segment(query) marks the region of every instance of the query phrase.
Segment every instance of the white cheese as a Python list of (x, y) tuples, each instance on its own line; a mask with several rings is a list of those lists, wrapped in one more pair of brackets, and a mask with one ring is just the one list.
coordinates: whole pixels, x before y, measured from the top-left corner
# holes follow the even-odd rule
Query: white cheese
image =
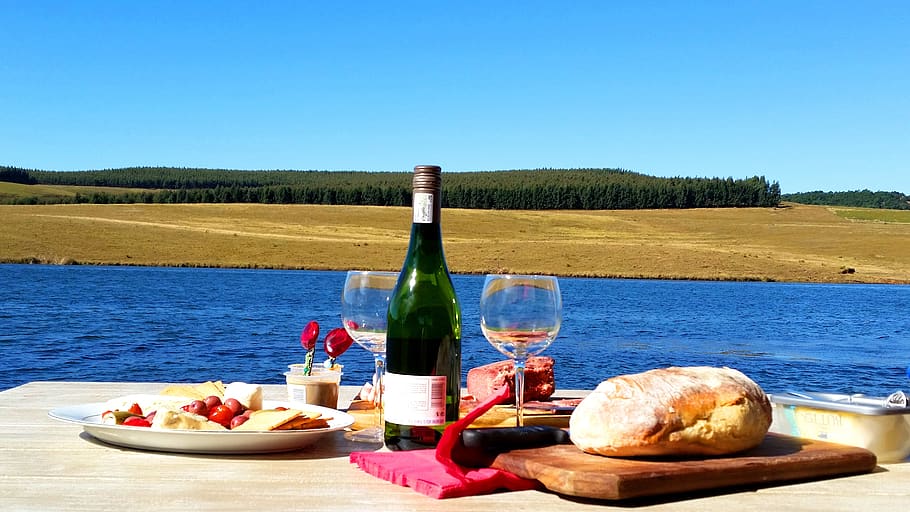
[(240, 382), (234, 382), (229, 384), (225, 387), (224, 400), (230, 398), (234, 398), (240, 402), (246, 409), (258, 410), (262, 409), (262, 387), (257, 384), (251, 384)]

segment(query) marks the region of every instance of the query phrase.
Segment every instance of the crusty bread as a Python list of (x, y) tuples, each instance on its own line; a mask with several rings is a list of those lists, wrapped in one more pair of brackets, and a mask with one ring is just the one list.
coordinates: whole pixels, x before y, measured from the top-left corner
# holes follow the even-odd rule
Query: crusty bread
[(577, 406), (570, 419), (570, 434), (572, 442), (585, 452), (610, 456), (704, 455), (722, 455), (746, 450), (761, 443), (771, 425), (771, 407), (767, 396), (757, 384), (739, 371), (728, 368), (700, 367), (673, 367), (614, 377), (603, 382)]

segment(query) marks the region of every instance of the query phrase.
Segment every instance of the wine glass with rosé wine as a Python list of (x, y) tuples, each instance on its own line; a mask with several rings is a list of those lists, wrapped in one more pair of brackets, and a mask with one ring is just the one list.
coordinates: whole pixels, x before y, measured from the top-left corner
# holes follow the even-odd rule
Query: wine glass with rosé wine
[(515, 361), (515, 384), (516, 424), (523, 427), (524, 371), (527, 359), (545, 350), (556, 338), (562, 322), (562, 298), (557, 278), (553, 276), (492, 274), (486, 276), (480, 302), (480, 314), (482, 331), (487, 340), (501, 353)]
[(342, 322), (349, 335), (361, 346), (374, 355), (375, 369), (372, 386), (375, 394), (373, 400), (378, 412), (378, 425), (361, 430), (347, 433), (346, 437), (352, 441), (384, 443), (384, 426), (382, 396), (383, 385), (382, 381), (385, 367), (387, 319), (389, 298), (398, 280), (398, 272), (372, 271), (348, 271), (342, 294)]

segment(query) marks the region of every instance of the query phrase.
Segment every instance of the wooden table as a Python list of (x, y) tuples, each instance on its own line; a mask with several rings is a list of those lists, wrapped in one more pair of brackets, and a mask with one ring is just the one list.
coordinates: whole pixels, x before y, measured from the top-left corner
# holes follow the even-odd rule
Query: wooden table
[[(48, 411), (56, 407), (103, 401), (120, 395), (157, 392), (163, 383), (35, 382), (0, 392), (0, 510), (20, 511), (87, 510), (161, 511), (214, 510), (249, 510), (260, 511), (321, 510), (362, 511), (445, 510), (513, 512), (523, 510), (545, 511), (623, 509), (694, 511), (812, 511), (903, 510), (910, 501), (910, 463), (883, 465), (870, 474), (748, 490), (718, 491), (689, 496), (674, 496), (630, 503), (585, 502), (542, 491), (511, 492), (438, 501), (370, 476), (348, 462), (350, 452), (380, 449), (379, 445), (349, 443), (340, 432), (304, 450), (282, 454), (234, 456), (180, 455), (124, 449), (101, 444), (82, 434), (82, 427), (50, 419)], [(265, 385), (266, 399), (286, 399), (284, 385)], [(356, 392), (356, 388), (344, 386), (341, 407), (345, 406)]]

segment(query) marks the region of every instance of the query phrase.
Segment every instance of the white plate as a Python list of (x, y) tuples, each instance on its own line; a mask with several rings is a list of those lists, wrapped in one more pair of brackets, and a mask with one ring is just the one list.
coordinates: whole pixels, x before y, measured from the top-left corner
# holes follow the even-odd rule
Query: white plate
[[(354, 423), (354, 417), (344, 412), (314, 405), (294, 405), (293, 408), (322, 413), (323, 417), (330, 418), (329, 427), (320, 429), (276, 431), (217, 431), (163, 430), (101, 423), (101, 415), (107, 406), (102, 402), (56, 408), (49, 412), (50, 418), (82, 425), (85, 432), (94, 437), (109, 444), (138, 449), (182, 453), (215, 454), (246, 454), (284, 452), (304, 448), (328, 433), (344, 429)], [(291, 407), (289, 403), (265, 401), (264, 408), (272, 408), (280, 406)]]

